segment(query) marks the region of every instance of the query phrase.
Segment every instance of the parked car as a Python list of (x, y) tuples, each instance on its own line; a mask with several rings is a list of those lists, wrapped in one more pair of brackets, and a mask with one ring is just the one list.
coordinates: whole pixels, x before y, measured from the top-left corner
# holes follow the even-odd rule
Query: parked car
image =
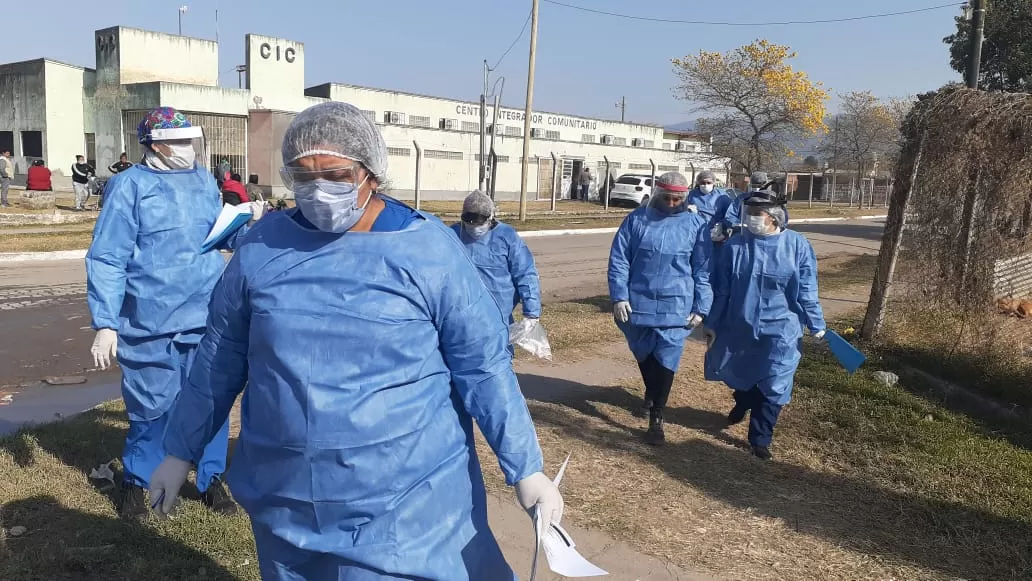
[(636, 174), (624, 174), (617, 179), (610, 194), (610, 205), (631, 205), (635, 206), (647, 204), (650, 198), (652, 189), (652, 179), (651, 175)]

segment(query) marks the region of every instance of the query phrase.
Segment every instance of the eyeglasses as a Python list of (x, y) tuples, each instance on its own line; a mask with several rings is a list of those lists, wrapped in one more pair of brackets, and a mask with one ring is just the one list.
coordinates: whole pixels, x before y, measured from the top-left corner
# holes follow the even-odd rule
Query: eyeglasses
[(284, 166), (280, 171), (284, 187), (291, 190), (298, 183), (310, 182), (316, 180), (356, 184), (361, 167), (359, 164), (353, 164), (348, 166), (315, 170), (310, 170), (295, 166)]
[(478, 226), (483, 224), (490, 220), (491, 216), (477, 213), (461, 213), (461, 219), (462, 221), (469, 224), (473, 226)]

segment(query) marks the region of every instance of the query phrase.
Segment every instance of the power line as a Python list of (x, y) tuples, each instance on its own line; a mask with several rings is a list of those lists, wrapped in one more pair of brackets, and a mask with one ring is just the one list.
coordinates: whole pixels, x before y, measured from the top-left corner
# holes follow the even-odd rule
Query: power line
[(496, 70), (501, 63), (511, 51), (520, 40), (525, 32), (527, 27), (530, 22), (531, 16), (529, 13), (528, 16), (518, 36), (507, 49), (498, 60), (494, 66), (490, 68), (490, 70)]
[(956, 2), (940, 5), (903, 11), (830, 19), (769, 22), (729, 22), (707, 21), (681, 20), (640, 16), (610, 12), (568, 4), (554, 0), (541, 0), (547, 3), (568, 8), (602, 15), (636, 20), (662, 23), (745, 27), (763, 27), (768, 26), (822, 24), (847, 22), (907, 15), (948, 8), (963, 6), (965, 3)]

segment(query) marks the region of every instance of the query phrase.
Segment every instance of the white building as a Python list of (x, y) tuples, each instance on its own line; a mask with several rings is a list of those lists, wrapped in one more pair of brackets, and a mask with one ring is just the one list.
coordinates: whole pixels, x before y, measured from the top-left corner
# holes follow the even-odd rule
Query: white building
[[(411, 198), (415, 189), (417, 154), (420, 150), (420, 193), (427, 199), (460, 198), (479, 185), (480, 99), (470, 102), (334, 83), (305, 88), (303, 43), (255, 35), (246, 36), (246, 89), (223, 88), (218, 85), (218, 45), (211, 41), (121, 27), (95, 31), (96, 68), (83, 68), (46, 59), (0, 65), (0, 149), (10, 148), (21, 180), (31, 160), (41, 157), (54, 172), (56, 187), (67, 184), (75, 154), (85, 154), (102, 175), (124, 150), (134, 159), (140, 157), (135, 128), (146, 111), (159, 106), (174, 106), (206, 130), (211, 166), (224, 157), (242, 175), (254, 174), (276, 194), (284, 194), (279, 177), (281, 139), (294, 114), (311, 105), (328, 100), (349, 102), (363, 110), (380, 126), (389, 149), (389, 188), (396, 197)], [(568, 197), (575, 176), (586, 166), (596, 178), (604, 172), (608, 161), (610, 174), (682, 171), (689, 177), (705, 168), (725, 177), (727, 159), (715, 158), (705, 136), (666, 132), (660, 127), (536, 111), (531, 120), (531, 171), (528, 188), (533, 198)], [(511, 199), (519, 194), (523, 140), (523, 110), (500, 107), (494, 137), (496, 194), (499, 199)], [(495, 112), (489, 106), (486, 117), (491, 124)]]

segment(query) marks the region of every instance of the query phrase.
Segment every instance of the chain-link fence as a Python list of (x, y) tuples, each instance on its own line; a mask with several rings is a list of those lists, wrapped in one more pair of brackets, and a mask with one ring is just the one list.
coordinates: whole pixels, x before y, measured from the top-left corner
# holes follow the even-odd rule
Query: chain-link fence
[(857, 179), (855, 175), (837, 175), (833, 173), (789, 173), (783, 183), (779, 183), (776, 187), (785, 189), (788, 200), (796, 204), (806, 203), (811, 207), (846, 207), (880, 209), (887, 209), (892, 192), (892, 181), (890, 177)]
[(1031, 183), (1032, 169), (1032, 96), (947, 89), (918, 103), (903, 128), (905, 144), (895, 178), (900, 190), (892, 201), (875, 284), (862, 334), (871, 339), (876, 336), (902, 358), (929, 371), (963, 379), (963, 383), (1015, 405), (1032, 406), (1032, 287), (1032, 190), (1014, 185)]

